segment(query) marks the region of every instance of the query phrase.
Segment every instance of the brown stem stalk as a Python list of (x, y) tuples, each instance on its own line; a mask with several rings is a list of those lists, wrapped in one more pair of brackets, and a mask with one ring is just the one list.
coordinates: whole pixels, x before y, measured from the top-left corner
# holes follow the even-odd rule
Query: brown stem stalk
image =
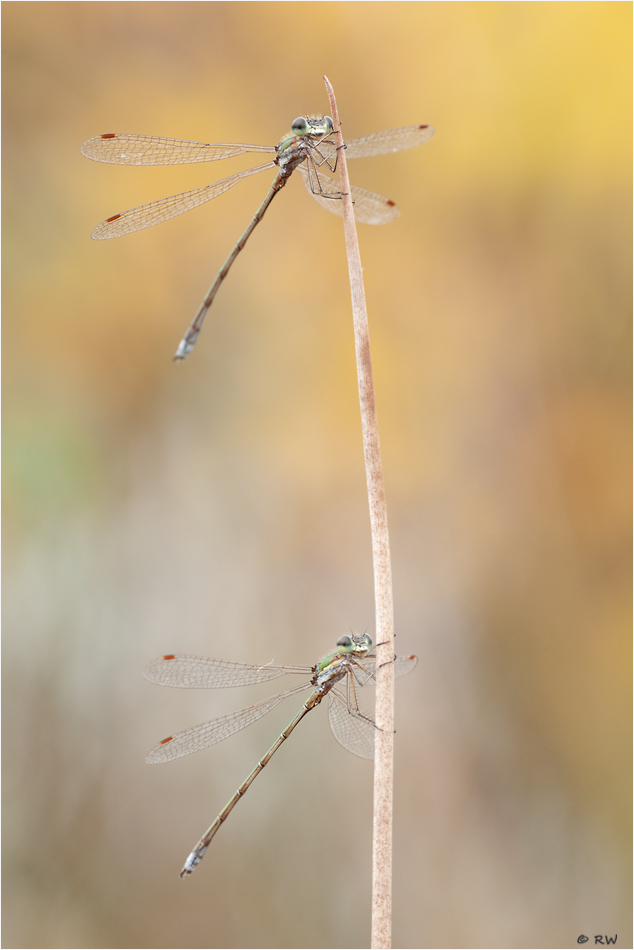
[(393, 600), (389, 540), (377, 417), (372, 374), (369, 333), (361, 263), (344, 149), (334, 92), (328, 78), (324, 77), (329, 98), (337, 145), (343, 209), (344, 230), (350, 280), (363, 442), (370, 513), (375, 592), (377, 659), (375, 763), (374, 780), (373, 877), (371, 950), (387, 950), (391, 945), (392, 818), (393, 782), (394, 682), (393, 668), (394, 644)]

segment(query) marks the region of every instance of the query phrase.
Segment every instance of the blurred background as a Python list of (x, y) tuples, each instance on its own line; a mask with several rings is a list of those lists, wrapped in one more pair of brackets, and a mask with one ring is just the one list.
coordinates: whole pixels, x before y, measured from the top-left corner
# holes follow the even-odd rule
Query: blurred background
[(300, 706), (296, 699), (214, 749), (161, 766), (145, 765), (145, 753), (164, 736), (274, 693), (270, 685), (221, 693), (160, 689), (141, 678), (146, 663), (169, 651), (255, 662), (312, 664), (349, 630), (374, 632), (372, 566), (342, 222), (313, 203), (297, 176), (276, 199), (221, 289), (195, 351), (185, 364), (173, 365), (171, 356), (211, 282), (266, 193), (274, 174), (258, 175), (206, 207), (118, 241), (91, 242), (92, 227), (114, 213), (224, 177), (261, 160), (257, 156), (173, 169), (98, 165), (80, 156), (81, 142), (102, 132), (136, 132), (196, 140), (276, 144), (298, 114), (328, 112), (323, 73), (333, 82), (346, 136), (417, 123), (433, 123), (436, 137), (418, 149), (349, 164), (353, 182), (394, 199), (402, 215), (388, 227), (360, 227), (391, 534), (398, 652), (419, 654), (417, 671), (398, 683), (395, 804), (394, 947), (569, 947), (582, 935), (618, 935), (618, 946), (630, 946), (630, 560), (631, 4), (619, 2), (523, 3), (14, 2), (3, 4), (4, 198), (4, 947), (365, 947), (369, 946), (372, 770), (333, 741), (323, 710), (305, 720), (223, 827), (197, 873), (185, 883), (177, 875), (194, 843)]

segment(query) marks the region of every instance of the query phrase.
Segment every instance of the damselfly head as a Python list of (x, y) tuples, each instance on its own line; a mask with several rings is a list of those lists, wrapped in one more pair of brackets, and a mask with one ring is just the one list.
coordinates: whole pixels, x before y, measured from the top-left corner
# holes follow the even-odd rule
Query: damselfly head
[(328, 116), (306, 116), (308, 117), (299, 116), (293, 122), (291, 126), (292, 132), (296, 135), (300, 136), (313, 135), (329, 135), (333, 130), (333, 124), (332, 119)]
[(339, 638), (337, 645), (343, 652), (359, 654), (365, 654), (372, 648), (372, 641), (368, 634), (356, 635), (352, 634), (351, 636), (345, 635)]

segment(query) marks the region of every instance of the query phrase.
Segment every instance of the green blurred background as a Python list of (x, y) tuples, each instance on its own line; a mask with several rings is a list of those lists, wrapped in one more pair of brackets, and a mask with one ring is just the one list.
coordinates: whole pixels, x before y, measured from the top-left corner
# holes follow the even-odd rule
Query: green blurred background
[(79, 155), (81, 142), (101, 132), (136, 132), (200, 140), (276, 144), (297, 114), (328, 111), (322, 75), (330, 76), (347, 136), (426, 121), (437, 128), (432, 142), (409, 152), (351, 163), (352, 181), (397, 201), (402, 216), (388, 227), (360, 227), (391, 533), (398, 651), (420, 655), (419, 668), (398, 684), (395, 806), (394, 947), (569, 947), (583, 934), (618, 934), (618, 946), (630, 946), (630, 412), (631, 4), (618, 2), (3, 3), (4, 179), (4, 756), (5, 933), (6, 947), (367, 947), (369, 942), (372, 766), (349, 755), (331, 738), (324, 713), (308, 717), (236, 810), (193, 879), (178, 880), (188, 850), (298, 708), (297, 700), (215, 749), (156, 768), (144, 764), (145, 753), (163, 735), (256, 701), (271, 687), (214, 694), (158, 689), (140, 676), (145, 663), (164, 652), (188, 652), (253, 662), (312, 663), (350, 629), (374, 633), (372, 574), (347, 275), (340, 219), (322, 212), (294, 178), (271, 208), (220, 292), (193, 356), (176, 367), (170, 357), (217, 271), (265, 194), (273, 174), (255, 177), (203, 209), (118, 241), (91, 242), (92, 227), (116, 212), (226, 176), (260, 160), (146, 169), (94, 164)]

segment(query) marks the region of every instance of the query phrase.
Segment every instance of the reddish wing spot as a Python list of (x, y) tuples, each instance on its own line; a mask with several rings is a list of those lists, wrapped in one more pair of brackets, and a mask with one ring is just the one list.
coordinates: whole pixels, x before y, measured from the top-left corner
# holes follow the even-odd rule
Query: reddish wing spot
[[(418, 129), (424, 129), (428, 128), (428, 125), (426, 124), (422, 124), (424, 125), (419, 125)], [(103, 137), (107, 137), (109, 136), (105, 136)]]
[(395, 202), (392, 201), (388, 199), (386, 202), (388, 206), (393, 207), (395, 206)]
[(175, 659), (175, 655), (166, 655), (161, 658), (164, 660), (171, 660)]
[(115, 138), (117, 134), (111, 133), (107, 133), (109, 134), (102, 134), (100, 137), (103, 139), (108, 139)]
[(106, 223), (109, 223), (121, 217), (121, 214), (118, 214), (106, 219)]
[(174, 737), (172, 736), (166, 738), (159, 743), (161, 745), (165, 744), (173, 740)]

